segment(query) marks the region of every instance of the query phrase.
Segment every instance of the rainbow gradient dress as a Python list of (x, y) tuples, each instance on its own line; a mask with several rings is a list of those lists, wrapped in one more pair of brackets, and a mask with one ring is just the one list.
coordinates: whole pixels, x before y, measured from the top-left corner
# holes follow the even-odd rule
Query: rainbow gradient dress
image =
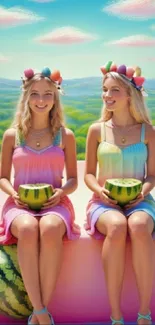
[[(145, 143), (145, 124), (142, 124), (141, 129), (141, 138), (139, 142), (127, 146), (122, 148), (114, 144), (108, 143), (106, 140), (105, 123), (101, 122), (101, 141), (99, 145), (97, 150), (98, 172), (97, 178), (100, 185), (104, 187), (105, 180), (109, 178), (134, 178), (138, 179), (142, 181), (144, 180), (145, 173), (148, 154), (148, 149)], [(102, 202), (100, 198), (94, 193), (92, 197), (88, 203), (86, 211), (87, 219), (86, 218), (85, 228), (92, 236), (94, 233), (96, 238), (104, 237), (96, 230), (95, 225), (100, 215), (109, 210), (119, 210), (123, 211), (124, 215), (128, 216), (137, 211), (144, 211), (148, 214), (153, 218), (155, 225), (155, 201), (151, 194), (147, 195), (142, 202), (141, 202), (134, 207), (127, 209), (116, 208), (110, 207)]]
[[(64, 151), (61, 147), (61, 139), (62, 137), (60, 128), (55, 137), (52, 145), (40, 150), (33, 149), (25, 144), (18, 134), (15, 148), (13, 154), (12, 160), (14, 171), (14, 188), (17, 192), (20, 184), (24, 184), (45, 183), (51, 184), (55, 188), (60, 188), (62, 185), (63, 173), (65, 161)], [(80, 233), (80, 227), (74, 223), (75, 219), (74, 209), (72, 204), (68, 196), (64, 196), (61, 200), (59, 204), (53, 207), (48, 208), (43, 211), (36, 212), (29, 209), (25, 209), (17, 207), (12, 198), (8, 197), (3, 207), (2, 212), (2, 221), (0, 225), (0, 244), (7, 244), (5, 245), (16, 243), (17, 239), (11, 234), (10, 230), (10, 226), (12, 222), (17, 216), (27, 214), (34, 216), (40, 217), (43, 215), (54, 214), (60, 217), (64, 222), (66, 226), (68, 239), (75, 239), (79, 237)]]

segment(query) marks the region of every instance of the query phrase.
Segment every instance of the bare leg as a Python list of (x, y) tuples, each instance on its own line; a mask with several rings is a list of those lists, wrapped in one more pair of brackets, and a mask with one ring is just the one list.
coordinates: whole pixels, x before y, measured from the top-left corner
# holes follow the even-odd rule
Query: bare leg
[(101, 233), (106, 235), (103, 245), (102, 253), (102, 257), (104, 269), (108, 292), (109, 300), (111, 308), (111, 315), (113, 319), (118, 320), (122, 319), (121, 307), (120, 309), (121, 301), (121, 295), (123, 280), (125, 261), (126, 236), (127, 232), (127, 222), (126, 218), (122, 213), (118, 211), (114, 211), (110, 210), (102, 214), (96, 223), (96, 227)]
[(62, 257), (62, 239), (66, 231), (66, 227), (62, 219), (55, 215), (49, 215), (43, 216), (40, 220), (40, 277), (41, 285), (42, 299), (44, 306), (48, 306), (50, 299), (55, 288), (56, 283), (60, 268), (61, 261)]
[(102, 253), (102, 257), (105, 275), (107, 285), (109, 300), (111, 308), (111, 314), (112, 318), (116, 320), (120, 320), (122, 316), (120, 305), (121, 303), (121, 295), (123, 279), (125, 263), (126, 236), (127, 234), (127, 222), (126, 218), (122, 213), (118, 211), (114, 211), (110, 210), (102, 214), (99, 218), (96, 224), (96, 228), (102, 233), (106, 235), (103, 246)]
[(37, 219), (29, 215), (24, 214), (24, 215), (15, 218), (11, 225), (11, 232), (17, 239), (18, 237), (17, 248), (18, 260), (24, 284), (31, 302), (34, 308), (35, 309), (39, 310), (43, 308), (41, 297), (40, 287), (38, 263), (38, 256), (39, 244), (38, 240), (39, 232), (39, 228)]
[[(152, 232), (154, 227), (154, 223), (152, 219), (149, 215), (142, 211), (137, 211), (129, 217), (128, 223), (129, 233), (131, 238), (132, 248), (132, 253), (133, 265), (135, 273), (138, 290), (139, 293), (140, 305), (139, 313), (146, 315), (150, 310), (150, 304), (152, 292), (154, 273), (155, 262), (154, 253), (154, 245), (152, 237)], [(144, 324), (148, 324), (152, 323), (148, 320), (142, 319), (138, 322), (139, 325)]]

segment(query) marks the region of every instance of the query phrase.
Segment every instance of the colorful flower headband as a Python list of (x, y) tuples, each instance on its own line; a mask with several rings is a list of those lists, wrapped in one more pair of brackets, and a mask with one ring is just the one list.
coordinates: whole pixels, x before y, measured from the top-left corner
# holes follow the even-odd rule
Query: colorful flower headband
[(120, 65), (118, 68), (112, 61), (108, 61), (106, 65), (102, 66), (101, 69), (102, 73), (105, 75), (109, 72), (116, 72), (119, 74), (121, 74), (121, 76), (127, 79), (133, 86), (135, 88), (139, 91), (141, 91), (143, 95), (147, 95), (144, 91), (143, 86), (142, 86), (145, 80), (145, 78), (141, 76), (141, 68), (137, 66), (136, 68), (128, 67), (124, 66), (126, 65)]
[[(57, 88), (57, 89), (61, 91), (62, 94), (63, 92), (60, 86), (62, 82), (62, 78), (59, 70), (56, 70), (52, 72), (51, 71), (48, 67), (44, 67), (42, 71), (41, 70), (41, 75), (44, 77), (46, 77), (50, 79), (50, 80), (54, 82)], [(23, 83), (27, 80), (29, 80), (34, 77), (35, 73), (36, 74), (33, 69), (26, 69), (25, 71), (24, 69), (24, 74), (25, 78), (23, 79)]]

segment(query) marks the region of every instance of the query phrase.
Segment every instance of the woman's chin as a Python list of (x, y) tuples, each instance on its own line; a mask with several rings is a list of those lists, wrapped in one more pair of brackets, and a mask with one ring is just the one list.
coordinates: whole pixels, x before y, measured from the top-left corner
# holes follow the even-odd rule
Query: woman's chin
[(105, 107), (107, 111), (111, 111), (112, 112), (116, 110), (116, 107), (113, 105), (109, 106), (111, 105), (106, 105)]

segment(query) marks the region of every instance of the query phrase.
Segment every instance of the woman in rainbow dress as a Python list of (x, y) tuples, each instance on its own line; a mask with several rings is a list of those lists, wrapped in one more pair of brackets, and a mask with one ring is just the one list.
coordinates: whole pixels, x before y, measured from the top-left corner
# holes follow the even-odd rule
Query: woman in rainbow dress
[[(155, 148), (154, 144), (155, 134), (155, 130), (152, 125), (143, 98), (145, 94), (143, 87), (144, 78), (141, 75), (141, 68), (133, 68), (122, 65), (118, 67), (110, 60), (101, 70), (104, 76), (103, 81), (103, 92), (102, 94), (104, 105), (100, 120), (96, 123), (92, 124), (88, 132), (86, 150), (85, 184), (94, 192), (92, 198), (89, 202), (87, 208), (87, 217), (86, 228), (89, 234), (94, 235), (99, 238), (105, 236), (102, 252), (102, 258), (109, 299), (111, 310), (111, 317), (112, 325), (123, 325), (124, 321), (121, 309), (121, 296), (125, 263), (125, 254), (127, 235), (129, 233), (132, 249), (132, 260), (139, 296), (139, 307), (137, 319), (137, 324), (151, 324), (151, 316), (150, 305), (155, 267), (155, 258), (154, 245), (152, 236), (155, 226), (155, 201), (149, 192), (154, 188), (155, 182)], [(119, 205), (117, 200), (110, 197), (110, 192), (105, 187), (106, 179), (126, 178), (139, 179), (142, 183), (142, 189), (139, 195), (124, 206)]]
[[(46, 310), (54, 290), (60, 267), (62, 255), (62, 242), (65, 235), (70, 239), (76, 239), (79, 235), (79, 229), (74, 222), (74, 210), (71, 202), (67, 195), (76, 190), (77, 186), (77, 171), (75, 138), (72, 132), (64, 126), (62, 109), (59, 96), (60, 86), (62, 78), (58, 70), (51, 73), (50, 68), (44, 68), (41, 73), (34, 73), (33, 69), (24, 70), (23, 88), (12, 127), (5, 132), (3, 137), (1, 161), (1, 171), (0, 188), (9, 195), (7, 200), (4, 205), (2, 213), (2, 222), (0, 232), (0, 244), (7, 245), (17, 243), (18, 260), (24, 284), (31, 302), (34, 309), (28, 320), (28, 324), (55, 324), (52, 315)], [(37, 183), (46, 183), (51, 185), (54, 189), (54, 193), (43, 206), (40, 211), (36, 211), (29, 209), (27, 204), (20, 200), (18, 189), (21, 184), (35, 184)], [(12, 164), (14, 168), (14, 182), (12, 186), (10, 179)], [(66, 169), (66, 182), (62, 182), (64, 166)]]

